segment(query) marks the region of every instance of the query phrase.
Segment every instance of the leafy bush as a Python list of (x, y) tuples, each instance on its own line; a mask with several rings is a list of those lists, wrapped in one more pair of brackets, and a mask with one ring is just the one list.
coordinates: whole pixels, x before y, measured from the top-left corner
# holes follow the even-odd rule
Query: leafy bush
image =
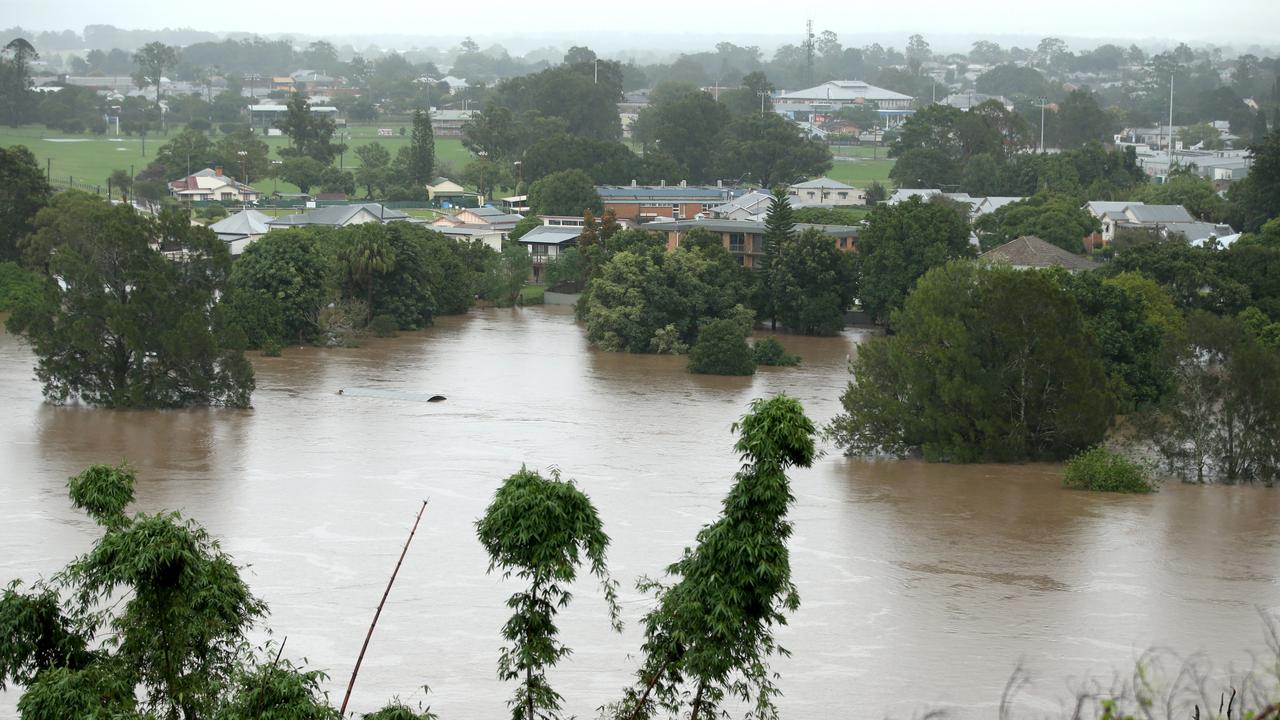
[(11, 262), (0, 263), (0, 311), (12, 310), (24, 304), (34, 303), (38, 301), (44, 286), (44, 280), (40, 275), (23, 269), (15, 263)]
[(680, 339), (679, 331), (674, 324), (669, 324), (656, 330), (651, 340), (651, 349), (654, 353), (663, 354), (686, 354), (689, 350), (689, 346)]
[(399, 328), (396, 319), (392, 316), (388, 314), (381, 314), (374, 316), (368, 327), (376, 337), (395, 337)]
[(753, 346), (753, 353), (756, 365), (773, 366), (797, 366), (800, 362), (800, 356), (788, 354), (784, 346), (775, 337), (769, 336), (756, 341)]
[(743, 376), (755, 374), (755, 363), (752, 350), (748, 344), (741, 323), (735, 320), (722, 318), (712, 320), (706, 323), (699, 334), (697, 341), (690, 350), (688, 368), (692, 373)]
[(1150, 477), (1146, 468), (1130, 459), (1099, 446), (1081, 452), (1068, 460), (1064, 472), (1064, 484), (1070, 488), (1109, 492), (1148, 493), (1156, 491), (1156, 483)]

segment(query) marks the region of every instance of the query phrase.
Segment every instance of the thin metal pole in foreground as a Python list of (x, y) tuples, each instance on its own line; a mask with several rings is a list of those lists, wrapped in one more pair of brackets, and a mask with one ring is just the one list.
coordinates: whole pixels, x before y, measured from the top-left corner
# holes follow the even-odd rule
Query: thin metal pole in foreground
[(345, 713), (353, 688), (357, 676), (373, 632), (405, 556), (428, 503), (428, 499), (423, 501), (410, 533), (380, 601), (357, 659), (340, 708), (340, 717), (345, 717)]

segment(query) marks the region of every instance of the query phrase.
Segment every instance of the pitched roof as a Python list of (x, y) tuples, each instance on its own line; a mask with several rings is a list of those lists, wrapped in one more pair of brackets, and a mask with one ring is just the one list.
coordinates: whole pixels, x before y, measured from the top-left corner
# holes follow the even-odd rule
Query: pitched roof
[(1095, 261), (1076, 255), (1034, 236), (1022, 236), (990, 250), (980, 255), (979, 259), (985, 261), (1006, 261), (1017, 268), (1046, 268), (1059, 267), (1072, 271), (1086, 271), (1100, 267)]
[(1182, 205), (1155, 205), (1133, 204), (1125, 208), (1126, 214), (1132, 217), (1135, 222), (1144, 223), (1194, 222), (1194, 219)]
[(740, 209), (753, 213), (762, 212), (762, 205), (765, 209), (772, 200), (772, 196), (766, 193), (758, 191), (751, 192), (710, 209), (711, 213), (726, 214)]
[(699, 202), (720, 200), (726, 201), (745, 191), (734, 188), (726, 188), (702, 186), (605, 186), (596, 186), (597, 192), (604, 201), (636, 200), (657, 200), (671, 202), (687, 198)]
[(1104, 214), (1114, 212), (1123, 212), (1126, 207), (1139, 205), (1143, 205), (1143, 202), (1129, 201), (1088, 201), (1084, 207), (1096, 217), (1101, 218)]
[(219, 235), (238, 236), (258, 235), (266, 233), (269, 229), (268, 222), (273, 218), (252, 208), (230, 215), (210, 225), (209, 229)]
[(531, 243), (560, 245), (569, 242), (576, 242), (583, 231), (583, 227), (563, 226), (547, 226), (543, 225), (532, 229), (519, 238), (519, 242), (525, 244)]
[(864, 81), (830, 81), (821, 85), (780, 95), (779, 100), (803, 101), (808, 100), (840, 100), (853, 101), (859, 99), (864, 99), (873, 101), (886, 100), (912, 100), (912, 97), (890, 90), (870, 85)]
[[(678, 221), (662, 220), (640, 225), (638, 229), (665, 232), (686, 232), (696, 228), (703, 228), (716, 232), (745, 233), (762, 234), (765, 229), (765, 222), (761, 220), (695, 219)], [(859, 233), (859, 228), (855, 226), (800, 223), (795, 225), (798, 232), (814, 227), (832, 237), (856, 237)]]
[(337, 205), (315, 208), (302, 213), (272, 219), (268, 223), (273, 226), (299, 226), (308, 225), (343, 226), (363, 210), (384, 221), (400, 220), (408, 218), (407, 214), (393, 209), (385, 208), (377, 203), (364, 203), (366, 204)]
[(801, 189), (824, 189), (847, 190), (856, 190), (857, 188), (824, 176), (811, 180), (791, 185), (792, 188)]

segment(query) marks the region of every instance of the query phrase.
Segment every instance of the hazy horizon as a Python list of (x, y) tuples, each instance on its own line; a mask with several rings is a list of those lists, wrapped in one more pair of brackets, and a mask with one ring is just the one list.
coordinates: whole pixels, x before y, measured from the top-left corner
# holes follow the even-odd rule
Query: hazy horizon
[(688, 42), (690, 51), (704, 50), (709, 39), (766, 47), (803, 41), (806, 20), (813, 20), (815, 32), (831, 29), (849, 44), (876, 42), (902, 47), (911, 33), (920, 33), (940, 52), (963, 51), (976, 38), (1026, 45), (1043, 36), (1061, 37), (1077, 47), (1112, 42), (1213, 44), (1239, 48), (1274, 45), (1280, 24), (1280, 3), (1273, 0), (1232, 0), (1207, 14), (1202, 3), (1168, 0), (1154, 13), (1145, 6), (1125, 6), (1099, 0), (1084, 0), (1059, 6), (1028, 7), (1027, 3), (1000, 0), (966, 3), (918, 0), (903, 12), (867, 14), (851, 7), (796, 12), (753, 0), (731, 5), (650, 0), (640, 12), (598, 11), (588, 18), (583, 4), (550, 0), (531, 11), (528, 5), (505, 0), (492, 0), (483, 15), (442, 17), (426, 7), (383, 0), (367, 0), (356, 13), (350, 3), (327, 0), (312, 1), (304, 14), (287, 4), (253, 4), (252, 12), (211, 15), (201, 7), (136, 3), (128, 5), (72, 0), (37, 3), (0, 0), (6, 27), (16, 25), (30, 31), (82, 31), (86, 25), (111, 25), (124, 29), (152, 30), (186, 28), (223, 34), (291, 35), (323, 38), (360, 47), (373, 42), (393, 48), (398, 44), (442, 47), (469, 35), (483, 45), (497, 42), (517, 52), (557, 43), (575, 42), (614, 51), (638, 48), (673, 50)]

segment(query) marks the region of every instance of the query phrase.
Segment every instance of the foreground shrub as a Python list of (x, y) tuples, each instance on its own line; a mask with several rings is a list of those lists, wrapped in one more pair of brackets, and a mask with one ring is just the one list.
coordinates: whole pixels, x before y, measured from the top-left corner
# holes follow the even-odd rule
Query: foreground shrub
[(702, 329), (696, 342), (689, 351), (688, 370), (694, 373), (740, 376), (751, 375), (755, 373), (755, 363), (752, 350), (748, 343), (741, 323), (735, 320), (722, 318), (709, 321)]
[(1142, 465), (1119, 454), (1099, 446), (1084, 451), (1074, 456), (1067, 462), (1064, 472), (1064, 484), (1070, 488), (1109, 492), (1148, 493), (1156, 491), (1156, 485)]
[(797, 366), (800, 362), (800, 356), (788, 354), (784, 346), (775, 337), (769, 336), (756, 341), (752, 347), (756, 365), (771, 366)]
[(395, 337), (398, 333), (398, 324), (395, 318), (388, 314), (379, 314), (374, 317), (370, 323), (369, 328), (375, 336), (380, 338)]

